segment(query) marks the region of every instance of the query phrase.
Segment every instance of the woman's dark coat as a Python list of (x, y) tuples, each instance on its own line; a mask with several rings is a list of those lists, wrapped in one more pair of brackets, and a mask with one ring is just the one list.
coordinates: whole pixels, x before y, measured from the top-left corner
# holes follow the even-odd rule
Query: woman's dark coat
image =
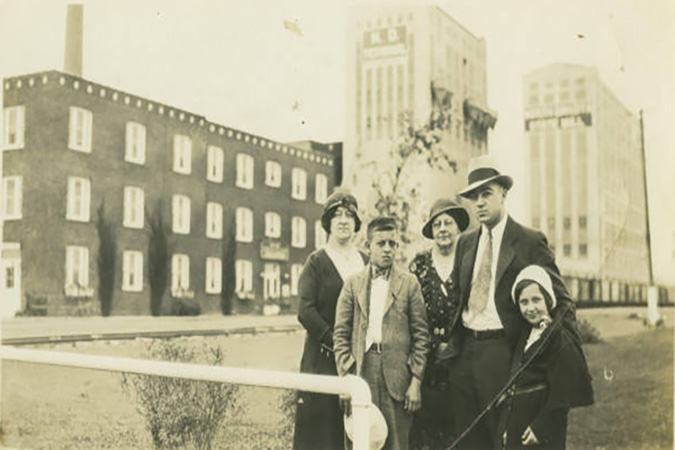
[[(594, 397), (591, 379), (578, 334), (566, 321), (555, 327), (551, 326), (542, 333), (541, 337), (526, 350), (524, 349), (529, 333), (529, 329), (521, 335), (515, 352), (511, 372), (515, 373), (522, 365), (533, 357), (532, 361), (517, 380), (515, 384), (517, 394), (509, 397), (503, 410), (502, 425), (507, 433), (506, 449), (564, 449), (566, 444), (567, 414), (570, 408), (593, 405)], [(526, 427), (530, 425), (539, 441), (539, 445), (522, 447), (521, 437)], [(528, 393), (521, 393), (542, 385), (546, 388)]]
[[(300, 368), (300, 372), (327, 375), (338, 375), (332, 350), (333, 343), (332, 338), (337, 300), (343, 286), (343, 281), (332, 261), (324, 249), (319, 249), (311, 254), (305, 264), (299, 280), (299, 306), (298, 319), (307, 331)], [(300, 392), (298, 397), (293, 450), (313, 450), (344, 449), (343, 419), (337, 396), (305, 392)], [(366, 257), (362, 254), (362, 257), (366, 263)]]

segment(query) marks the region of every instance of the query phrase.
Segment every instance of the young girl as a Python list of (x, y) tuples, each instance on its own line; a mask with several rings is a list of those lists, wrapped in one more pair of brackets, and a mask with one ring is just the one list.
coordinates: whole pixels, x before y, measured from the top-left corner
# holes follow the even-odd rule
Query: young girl
[(524, 364), (528, 364), (504, 398), (505, 402), (501, 419), (501, 426), (504, 449), (564, 449), (566, 444), (567, 419), (569, 408), (590, 405), (594, 402), (591, 379), (582, 349), (577, 330), (561, 319), (565, 312), (556, 310), (556, 299), (549, 274), (541, 266), (531, 265), (521, 271), (513, 284), (512, 297), (523, 317), (531, 326), (521, 335), (515, 350), (511, 371), (514, 375)]

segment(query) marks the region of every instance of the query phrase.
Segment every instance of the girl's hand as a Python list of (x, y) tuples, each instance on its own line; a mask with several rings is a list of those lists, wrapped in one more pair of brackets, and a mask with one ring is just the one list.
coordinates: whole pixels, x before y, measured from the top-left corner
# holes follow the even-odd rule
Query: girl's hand
[(539, 443), (539, 442), (535, 434), (529, 425), (526, 430), (524, 432), (522, 436), (522, 443), (524, 446), (535, 445)]

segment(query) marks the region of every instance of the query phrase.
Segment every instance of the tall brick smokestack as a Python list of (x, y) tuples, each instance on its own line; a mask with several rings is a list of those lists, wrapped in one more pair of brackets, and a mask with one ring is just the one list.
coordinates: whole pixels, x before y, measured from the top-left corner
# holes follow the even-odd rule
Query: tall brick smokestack
[(66, 33), (64, 67), (65, 72), (82, 78), (83, 54), (83, 4), (69, 4), (67, 10)]

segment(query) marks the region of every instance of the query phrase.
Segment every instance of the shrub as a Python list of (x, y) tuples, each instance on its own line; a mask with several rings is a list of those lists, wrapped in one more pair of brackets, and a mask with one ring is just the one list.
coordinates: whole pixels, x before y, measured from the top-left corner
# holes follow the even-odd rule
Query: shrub
[(296, 414), (296, 409), (298, 398), (298, 392), (293, 390), (288, 390), (280, 395), (277, 406), (284, 416), (281, 423), (281, 441), (288, 443), (292, 442), (294, 433)]
[(16, 318), (17, 317), (47, 316), (48, 308), (48, 299), (43, 297), (35, 297), (30, 294), (26, 294), (26, 304), (25, 308), (15, 313)]
[(173, 298), (171, 304), (170, 314), (174, 316), (196, 316), (200, 315), (201, 311), (201, 307), (195, 299), (191, 298)]
[(100, 303), (100, 310), (102, 315), (107, 317), (111, 313), (114, 290), (114, 286), (116, 266), (116, 250), (117, 246), (115, 233), (111, 221), (105, 218), (105, 206), (102, 200), (97, 212), (97, 217), (96, 226), (99, 242), (99, 248), (97, 260), (97, 270), (99, 279), (98, 292), (98, 296)]
[[(137, 402), (137, 407), (144, 419), (151, 434), (155, 449), (182, 449), (209, 450), (223, 423), (227, 418), (235, 415), (240, 409), (238, 398), (239, 390), (237, 386), (214, 382), (193, 381), (176, 378), (129, 374), (123, 374), (122, 385), (127, 392), (134, 391)], [(147, 351), (148, 357), (167, 361), (201, 363), (211, 365), (222, 365), (224, 355), (220, 347), (209, 346), (205, 343), (200, 347), (186, 346), (183, 340), (156, 340), (151, 343)]]
[(172, 246), (169, 240), (168, 227), (163, 218), (163, 206), (161, 200), (157, 204), (154, 212), (146, 211), (149, 237), (148, 240), (148, 272), (150, 296), (150, 311), (153, 316), (160, 316), (162, 308), (162, 301), (169, 282), (169, 270), (171, 258)]
[(597, 328), (588, 321), (584, 319), (578, 321), (579, 334), (582, 343), (597, 343), (601, 341), (600, 333)]
[(230, 223), (222, 244), (222, 282), (221, 301), (220, 305), (222, 314), (227, 315), (231, 315), (233, 310), (233, 305), (235, 296), (236, 280), (236, 256), (237, 246), (235, 232), (236, 228), (236, 224), (234, 219), (234, 215), (231, 215)]

